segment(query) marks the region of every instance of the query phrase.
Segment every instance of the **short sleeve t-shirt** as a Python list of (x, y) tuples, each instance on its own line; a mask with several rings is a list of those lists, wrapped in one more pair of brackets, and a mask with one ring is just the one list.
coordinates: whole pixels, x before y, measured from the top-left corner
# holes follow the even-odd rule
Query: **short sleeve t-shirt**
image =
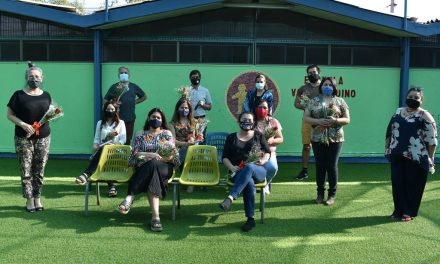
[[(24, 122), (31, 125), (35, 122), (39, 122), (44, 115), (47, 111), (52, 101), (49, 93), (44, 91), (41, 95), (35, 96), (30, 95), (26, 93), (22, 90), (17, 90), (11, 97), (7, 105), (15, 114), (16, 116)], [(39, 132), (39, 137), (34, 134), (29, 138), (31, 139), (44, 138), (50, 135), (50, 129), (49, 122), (40, 127)], [(28, 134), (20, 127), (15, 125), (15, 136), (24, 138)]]
[[(145, 96), (145, 92), (136, 84), (129, 82), (129, 90), (122, 95), (119, 99), (121, 103), (119, 110), (120, 119), (124, 120), (124, 122), (131, 122), (135, 121), (136, 117), (135, 112), (136, 97), (141, 97)], [(116, 89), (119, 83), (114, 83), (110, 88), (104, 98), (108, 101), (115, 99)]]

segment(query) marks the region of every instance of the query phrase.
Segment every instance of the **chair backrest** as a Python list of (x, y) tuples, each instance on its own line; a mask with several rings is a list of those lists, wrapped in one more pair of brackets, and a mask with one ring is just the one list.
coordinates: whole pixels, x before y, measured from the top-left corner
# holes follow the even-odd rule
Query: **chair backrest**
[(131, 147), (124, 145), (105, 145), (103, 148), (96, 172), (89, 178), (93, 181), (105, 181), (126, 182), (131, 178), (132, 174), (132, 168), (128, 166), (128, 160), (130, 156), (131, 152)]
[(220, 174), (219, 167), (217, 159), (217, 151), (214, 146), (204, 145), (194, 145), (189, 147), (187, 153), (182, 173), (179, 179), (180, 184), (199, 186), (209, 186), (218, 185), (220, 178)]
[(217, 148), (217, 152), (218, 162), (221, 163), (222, 163), (222, 153), (224, 148), (224, 144), (226, 139), (229, 134), (230, 133), (224, 132), (214, 132), (212, 133), (207, 133), (206, 144), (207, 145), (215, 146)]

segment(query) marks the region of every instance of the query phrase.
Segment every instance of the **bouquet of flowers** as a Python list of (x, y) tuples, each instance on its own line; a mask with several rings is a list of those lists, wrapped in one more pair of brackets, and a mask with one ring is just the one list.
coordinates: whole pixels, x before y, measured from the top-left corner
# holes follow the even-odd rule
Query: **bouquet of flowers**
[(174, 144), (171, 142), (164, 139), (163, 139), (158, 142), (159, 143), (158, 148), (156, 152), (158, 154), (162, 157), (168, 158), (176, 154), (177, 152)]
[[(56, 104), (52, 102), (52, 103), (49, 107), (49, 108), (39, 122), (34, 122), (32, 125), (33, 129), (34, 128), (36, 136), (39, 136), (39, 131), (40, 127), (44, 125), (46, 123), (52, 121), (61, 117), (64, 116), (64, 113), (63, 113), (61, 108), (56, 105)], [(28, 139), (31, 135), (32, 137), (32, 134), (28, 134), (27, 137)]]
[(197, 120), (195, 126), (195, 141), (197, 142), (201, 142), (204, 140), (203, 136), (205, 129), (206, 131), (207, 126), (210, 121), (204, 118)]
[(104, 139), (102, 144), (99, 145), (99, 147), (101, 147), (108, 144), (112, 143), (115, 137), (118, 136), (118, 132), (116, 131), (112, 131), (108, 133), (107, 133)]
[(177, 91), (180, 96), (180, 98), (190, 99), (190, 93), (192, 89), (192, 87), (188, 86), (182, 86), (178, 88), (177, 87)]
[(115, 90), (113, 94), (113, 102), (116, 104), (118, 104), (122, 95), (129, 91), (129, 87), (128, 84), (120, 82), (119, 83), (118, 85), (117, 85)]
[[(322, 118), (329, 119), (335, 114), (335, 108), (334, 110), (333, 105), (331, 102), (328, 107), (324, 101), (322, 104), (322, 108), (321, 115), (322, 113)], [(321, 143), (322, 143), (328, 146), (330, 142), (329, 129), (330, 128), (326, 126), (322, 126), (321, 129), (322, 130), (321, 137)]]
[(266, 140), (275, 136), (276, 134), (277, 129), (278, 131), (278, 127), (276, 126), (272, 127), (270, 127), (266, 129), (264, 135), (266, 139)]
[(306, 108), (309, 102), (310, 102), (310, 98), (306, 95), (301, 95), (300, 100), (300, 105), (305, 108), (305, 106)]
[[(264, 154), (261, 150), (260, 146), (256, 145), (253, 145), (248, 155), (248, 157), (245, 161), (241, 161), (239, 165), (239, 169), (242, 169), (248, 163), (254, 163), (260, 159)], [(232, 178), (236, 175), (237, 171), (235, 172), (233, 172), (230, 177)]]

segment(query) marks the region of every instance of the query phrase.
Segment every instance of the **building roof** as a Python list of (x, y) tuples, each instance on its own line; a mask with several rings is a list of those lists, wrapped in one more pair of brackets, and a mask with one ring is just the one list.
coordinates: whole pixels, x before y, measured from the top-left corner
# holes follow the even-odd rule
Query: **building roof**
[(331, 0), (262, 0), (256, 1), (246, 0), (166, 0), (146, 1), (130, 5), (100, 11), (87, 15), (74, 14), (64, 8), (68, 7), (53, 5), (32, 3), (28, 1), (0, 0), (0, 11), (45, 20), (77, 27), (103, 29), (118, 27), (187, 14), (227, 7), (256, 8), (273, 8), (283, 9), (349, 25), (397, 37), (410, 37), (427, 36), (440, 34), (440, 23), (422, 24), (406, 19), (406, 30), (404, 26), (405, 19), (399, 17), (368, 10), (351, 5)]

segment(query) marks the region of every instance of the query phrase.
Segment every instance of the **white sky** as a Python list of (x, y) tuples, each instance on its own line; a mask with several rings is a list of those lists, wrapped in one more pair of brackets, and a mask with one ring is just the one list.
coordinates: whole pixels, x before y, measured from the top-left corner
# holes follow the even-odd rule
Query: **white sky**
[[(407, 0), (408, 10), (408, 17), (417, 17), (419, 22), (425, 22), (429, 20), (437, 18), (440, 19), (440, 0)], [(390, 14), (390, 8), (386, 6), (391, 4), (391, 0), (339, 0), (339, 2), (342, 2), (368, 9), (384, 13)], [(89, 11), (99, 8), (104, 6), (105, 0), (81, 0), (84, 4), (85, 8)], [(394, 15), (403, 17), (404, 13), (404, 0), (395, 0), (396, 5), (393, 16)], [(126, 2), (122, 0), (108, 0), (109, 4), (113, 2), (116, 4), (121, 4)]]

